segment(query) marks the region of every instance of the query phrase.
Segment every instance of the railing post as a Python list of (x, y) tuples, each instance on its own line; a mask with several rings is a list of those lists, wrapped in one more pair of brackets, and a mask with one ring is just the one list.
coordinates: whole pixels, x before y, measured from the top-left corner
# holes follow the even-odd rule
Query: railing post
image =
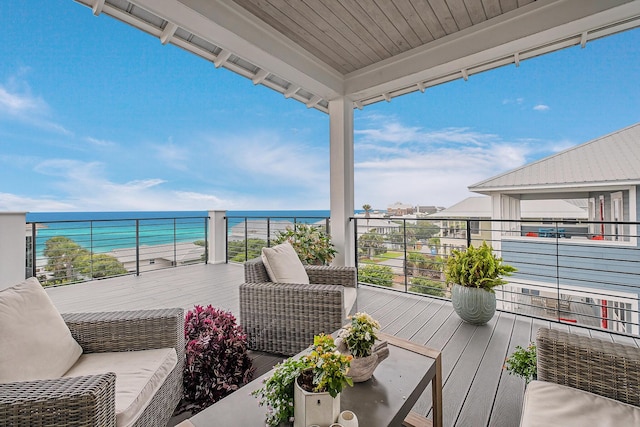
[(270, 218), (267, 218), (267, 247), (271, 247), (270, 242)]
[(136, 275), (139, 276), (140, 274), (140, 257), (139, 226), (139, 219), (135, 219), (135, 228), (136, 250)]
[[(355, 257), (354, 255), (356, 269), (358, 269), (358, 259), (359, 261), (358, 252), (359, 247), (358, 238), (358, 233), (357, 218), (353, 217), (354, 227), (354, 245)], [(328, 223), (328, 218), (327, 221)]]
[(31, 242), (31, 264), (32, 262), (31, 269), (31, 277), (36, 277), (37, 271), (37, 265), (36, 267), (37, 259), (37, 251), (36, 253), (37, 246), (36, 242), (37, 236), (37, 224), (32, 222), (31, 227), (31, 231), (32, 235)]
[(405, 292), (408, 292), (408, 281), (407, 256), (407, 245), (408, 247), (406, 228), (406, 219), (403, 219), (403, 231), (404, 253), (404, 280)]
[(245, 256), (244, 258), (246, 262), (248, 259), (248, 217), (244, 217), (244, 244)]
[(471, 220), (467, 219), (466, 222), (466, 241), (467, 247), (468, 249), (471, 245), (471, 225), (470, 227)]
[(177, 236), (176, 231), (177, 219), (173, 217), (173, 253), (174, 258), (173, 261), (173, 267), (177, 266)]
[(94, 253), (93, 240), (93, 221), (90, 221), (90, 276), (92, 280), (94, 278), (93, 265), (93, 257)]
[(227, 248), (228, 242), (228, 221), (226, 217), (226, 211), (222, 210), (216, 210), (214, 211), (209, 211), (209, 218), (210, 224), (209, 231), (211, 234), (209, 240), (209, 263), (215, 264), (226, 263), (228, 262)]
[(208, 228), (208, 218), (204, 218), (204, 229), (205, 249), (204, 258), (205, 264), (208, 264), (209, 256), (209, 249)]

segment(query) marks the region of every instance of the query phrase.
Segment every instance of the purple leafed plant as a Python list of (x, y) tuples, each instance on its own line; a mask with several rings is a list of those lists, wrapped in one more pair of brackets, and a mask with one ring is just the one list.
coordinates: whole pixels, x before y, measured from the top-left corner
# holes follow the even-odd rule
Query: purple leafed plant
[(251, 360), (247, 352), (247, 337), (240, 326), (236, 324), (236, 319), (231, 313), (216, 309), (210, 305), (205, 308), (197, 305), (186, 314), (184, 331), (186, 344), (185, 353), (186, 358), (185, 363), (183, 381), (184, 389), (183, 410), (197, 411), (205, 408), (252, 380), (254, 371)]

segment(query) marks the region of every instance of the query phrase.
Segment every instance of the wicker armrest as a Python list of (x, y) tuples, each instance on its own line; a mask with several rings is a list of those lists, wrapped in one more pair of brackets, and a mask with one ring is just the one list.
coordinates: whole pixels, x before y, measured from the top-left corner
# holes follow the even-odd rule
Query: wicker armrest
[(180, 362), (184, 352), (184, 314), (182, 309), (168, 309), (112, 312), (94, 313), (73, 313), (63, 314), (64, 319), (70, 329), (73, 336), (81, 346), (85, 353), (104, 352), (133, 351), (160, 348), (175, 348)]
[(98, 375), (0, 384), (0, 418), (2, 425), (15, 426), (26, 426), (30, 425), (47, 426), (116, 426), (115, 409), (115, 374), (111, 373)]
[(572, 387), (594, 393), (633, 405), (640, 406), (640, 349), (634, 347), (550, 329), (543, 328), (538, 330), (537, 337), (537, 371), (538, 379)]
[(356, 287), (357, 281), (357, 270), (355, 267), (325, 266), (305, 265), (305, 269), (309, 277), (310, 283), (328, 285), (341, 285), (347, 287)]
[(345, 316), (343, 302), (344, 290), (343, 286), (307, 284), (287, 284), (268, 282), (260, 283), (244, 283), (239, 288), (240, 304), (240, 321), (249, 339), (250, 349), (288, 355), (296, 354), (313, 343), (313, 335), (323, 332), (330, 333), (341, 327)]

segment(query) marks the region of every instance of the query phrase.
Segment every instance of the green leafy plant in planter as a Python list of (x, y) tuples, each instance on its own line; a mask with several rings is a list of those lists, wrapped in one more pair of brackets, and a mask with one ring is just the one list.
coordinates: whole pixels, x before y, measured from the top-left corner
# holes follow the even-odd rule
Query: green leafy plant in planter
[(452, 291), (452, 303), (455, 311), (466, 322), (477, 325), (486, 324), (495, 314), (496, 303), (494, 287), (507, 283), (502, 276), (509, 276), (517, 270), (510, 265), (504, 264), (502, 258), (496, 256), (490, 246), (485, 241), (480, 247), (469, 246), (465, 251), (453, 250), (445, 265), (445, 275), (447, 282), (453, 284)]
[(188, 311), (185, 317), (184, 333), (185, 337), (185, 363), (183, 375), (184, 394), (180, 408), (182, 412), (187, 411), (196, 412), (207, 407), (251, 381), (254, 371), (251, 360), (247, 351), (247, 337), (240, 326), (236, 324), (236, 319), (231, 313), (216, 309), (210, 305), (205, 308), (196, 304), (193, 310)]
[(331, 242), (330, 236), (321, 228), (307, 224), (296, 224), (294, 228), (287, 227), (286, 231), (281, 231), (277, 233), (273, 243), (278, 244), (288, 242), (292, 245), (301, 260), (304, 264), (317, 265), (328, 265), (333, 259), (337, 251)]
[(345, 327), (344, 332), (341, 336), (351, 353), (355, 357), (365, 357), (371, 355), (373, 347), (377, 338), (377, 332), (380, 328), (380, 324), (368, 314), (359, 312), (354, 315), (349, 317), (350, 323)]
[(265, 380), (263, 387), (251, 393), (260, 400), (260, 405), (267, 407), (266, 422), (268, 426), (275, 427), (283, 423), (292, 421), (294, 413), (294, 383), (300, 377), (299, 383), (302, 388), (308, 391), (319, 392), (328, 392), (332, 397), (336, 397), (347, 385), (353, 386), (352, 380), (347, 374), (352, 357), (337, 353), (333, 337), (322, 334), (314, 337), (314, 342), (311, 352), (298, 359), (290, 358), (276, 366), (272, 375)]
[(537, 349), (535, 343), (530, 343), (526, 349), (520, 346), (516, 346), (515, 350), (505, 361), (504, 369), (510, 374), (522, 377), (527, 384), (531, 381), (537, 378)]

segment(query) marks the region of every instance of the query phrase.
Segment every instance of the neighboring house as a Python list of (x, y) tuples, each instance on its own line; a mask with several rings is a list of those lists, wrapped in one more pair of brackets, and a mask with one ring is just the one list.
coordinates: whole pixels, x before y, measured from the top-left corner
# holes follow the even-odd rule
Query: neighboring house
[[(200, 246), (190, 242), (176, 242), (174, 247), (173, 243), (157, 245), (141, 245), (139, 249), (139, 259), (140, 272), (154, 270), (160, 268), (187, 264), (201, 260), (205, 252), (204, 246)], [(117, 258), (129, 272), (136, 272), (136, 247), (130, 248), (116, 249), (106, 254)]]
[[(490, 219), (492, 214), (491, 203), (491, 197), (469, 197), (450, 207), (427, 217), (440, 227), (440, 247), (438, 251), (438, 255), (449, 255), (453, 249), (463, 249), (470, 243), (475, 246), (485, 241), (490, 242), (492, 238), (491, 225)], [(521, 218), (531, 222), (522, 225), (523, 230), (538, 230), (538, 227), (548, 227), (549, 222), (561, 220), (574, 222), (579, 219), (587, 220), (587, 210), (565, 200), (523, 200), (521, 206)]]
[(272, 239), (277, 236), (277, 232), (283, 232), (287, 230), (287, 228), (293, 228), (295, 224), (291, 221), (283, 220), (270, 220), (257, 218), (259, 219), (248, 219), (232, 226), (228, 237), (230, 241), (244, 240), (246, 239), (258, 239), (263, 240)]
[[(638, 313), (640, 266), (638, 259), (638, 231), (635, 222), (639, 221), (640, 181), (640, 123), (470, 186), (470, 191), (491, 196), (491, 215), (493, 222), (491, 239), (495, 249), (500, 250), (504, 260), (520, 269), (507, 289), (514, 305), (521, 301), (517, 295), (530, 294), (532, 304), (566, 300), (565, 308), (572, 306), (593, 308), (592, 317), (599, 320), (604, 328), (630, 333), (639, 334)], [(569, 223), (558, 226), (554, 235), (523, 230), (517, 221), (524, 217), (524, 202), (551, 199), (573, 200), (587, 206), (588, 222)]]

